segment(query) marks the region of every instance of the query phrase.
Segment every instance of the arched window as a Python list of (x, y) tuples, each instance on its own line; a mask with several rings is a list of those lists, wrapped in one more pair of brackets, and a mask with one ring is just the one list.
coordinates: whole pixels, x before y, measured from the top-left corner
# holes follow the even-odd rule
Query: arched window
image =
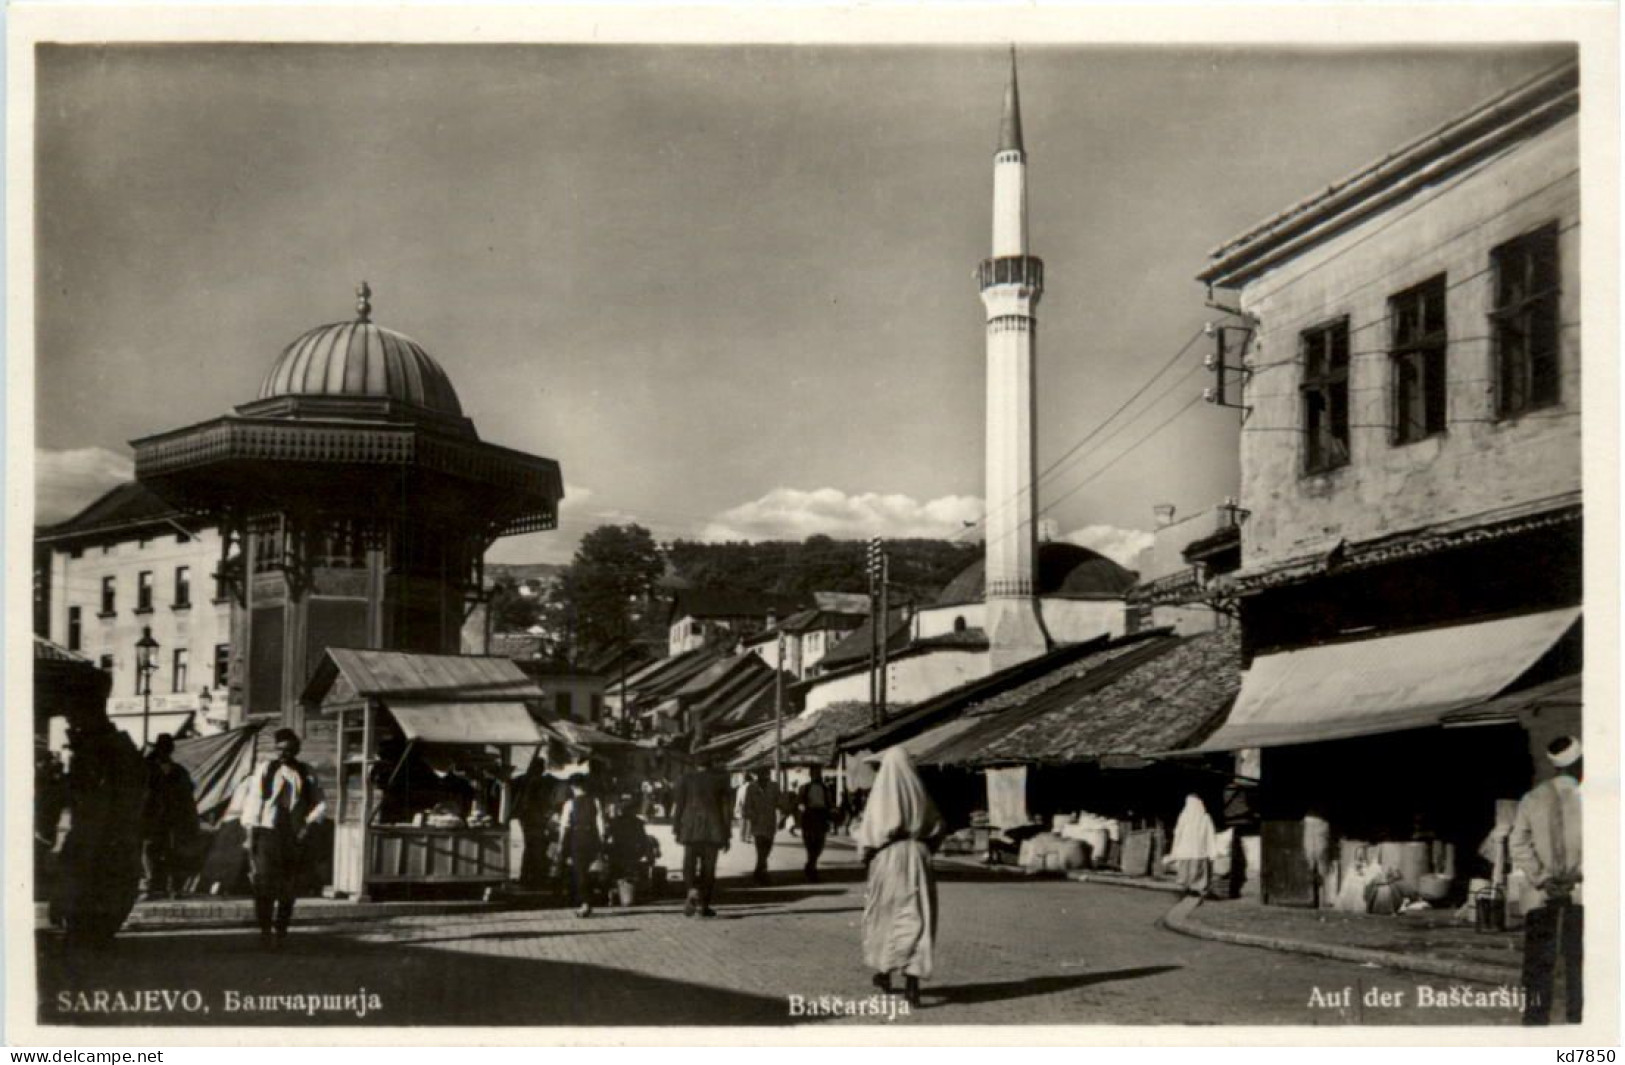
[(963, 616), (956, 616), (953, 623), (953, 631), (956, 633), (962, 633), (966, 631), (967, 627), (967, 622)]

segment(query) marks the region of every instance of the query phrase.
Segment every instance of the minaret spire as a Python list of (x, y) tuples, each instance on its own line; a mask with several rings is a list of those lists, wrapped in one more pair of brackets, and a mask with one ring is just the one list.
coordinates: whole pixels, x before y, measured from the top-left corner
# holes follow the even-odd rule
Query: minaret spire
[(1037, 516), (1036, 497), (1036, 308), (1044, 289), (1043, 262), (1028, 252), (1026, 197), (1026, 166), (1013, 47), (1010, 76), (1004, 99), (999, 146), (994, 158), (991, 257), (982, 261), (976, 273), (987, 320), (987, 353), (985, 627), (990, 640), (990, 664), (995, 671), (1042, 654), (1051, 646), (1036, 594)]
[(1015, 48), (1012, 44), (1010, 51), (1010, 72), (1005, 94), (998, 149), (999, 152), (1011, 151), (1024, 152)]

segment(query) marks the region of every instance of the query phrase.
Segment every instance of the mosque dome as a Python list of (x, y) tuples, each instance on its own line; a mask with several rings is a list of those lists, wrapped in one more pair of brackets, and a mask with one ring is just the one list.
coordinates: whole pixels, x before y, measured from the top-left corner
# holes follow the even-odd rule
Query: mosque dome
[[(1138, 575), (1099, 553), (1079, 545), (1057, 541), (1038, 544), (1036, 563), (1036, 594), (1040, 597), (1080, 599), (1120, 599), (1136, 582)], [(953, 578), (938, 596), (937, 604), (946, 606), (982, 601), (985, 593), (985, 558), (979, 557)]]
[(259, 400), (288, 396), (369, 397), (386, 398), (437, 413), (458, 417), (463, 414), (458, 396), (447, 374), (422, 346), (406, 336), (371, 322), (370, 290), (364, 281), (358, 289), (357, 316), (354, 320), (317, 326), (297, 338), (285, 348), (259, 390)]

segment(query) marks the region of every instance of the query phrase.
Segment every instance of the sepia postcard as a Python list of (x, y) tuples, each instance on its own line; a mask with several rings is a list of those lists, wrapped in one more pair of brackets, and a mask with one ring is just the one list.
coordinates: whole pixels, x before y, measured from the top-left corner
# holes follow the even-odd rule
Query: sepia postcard
[(900, 1043), (1609, 1045), (1618, 1034), (1618, 15), (1614, 6), (269, 8), (22, 5), (9, 10), (8, 430), (6, 1039), (13, 1044)]

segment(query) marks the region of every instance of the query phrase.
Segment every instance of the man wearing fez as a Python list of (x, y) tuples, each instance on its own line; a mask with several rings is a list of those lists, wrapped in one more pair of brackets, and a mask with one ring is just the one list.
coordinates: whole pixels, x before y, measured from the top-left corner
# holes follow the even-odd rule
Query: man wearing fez
[(1555, 770), (1554, 776), (1531, 789), (1519, 803), (1509, 841), (1511, 861), (1527, 878), (1533, 897), (1526, 899), (1523, 982), (1527, 997), (1523, 1019), (1525, 1025), (1548, 1025), (1554, 990), (1554, 972), (1559, 954), (1563, 959), (1566, 1021), (1579, 1024), (1582, 1015), (1583, 921), (1580, 887), (1582, 878), (1581, 801), (1582, 750), (1579, 739), (1565, 735), (1551, 742), (1546, 753)]
[(256, 916), (263, 943), (278, 947), (287, 935), (300, 882), (312, 857), (307, 851), (312, 827), (326, 819), (325, 798), (311, 766), (297, 759), (302, 741), (292, 729), (282, 728), (274, 734), (277, 757), (256, 770), (255, 786), (248, 789), (241, 820), (245, 831)]

